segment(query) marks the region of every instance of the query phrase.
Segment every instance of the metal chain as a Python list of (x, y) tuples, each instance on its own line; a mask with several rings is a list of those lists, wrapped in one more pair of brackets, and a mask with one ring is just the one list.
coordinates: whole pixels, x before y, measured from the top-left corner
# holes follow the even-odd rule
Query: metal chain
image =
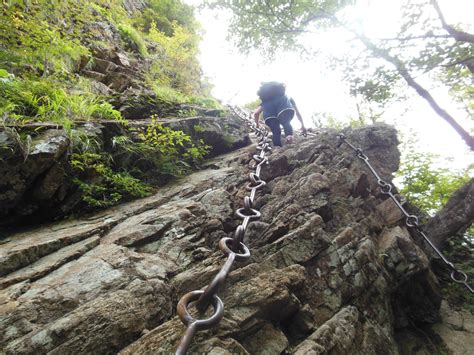
[(424, 239), (442, 260), (451, 270), (450, 278), (455, 282), (463, 285), (472, 293), (474, 293), (474, 289), (468, 284), (468, 277), (465, 272), (456, 268), (453, 263), (449, 261), (425, 234), (419, 225), (418, 218), (416, 215), (412, 215), (408, 213), (400, 202), (392, 192), (392, 185), (381, 178), (369, 162), (369, 158), (365, 155), (361, 149), (356, 147), (347, 140), (344, 134), (339, 134), (338, 137), (340, 140), (338, 147), (343, 143), (346, 143), (350, 148), (356, 152), (356, 156), (364, 162), (376, 179), (378, 184), (381, 189), (382, 193), (388, 195), (393, 200), (396, 205), (406, 217), (405, 222), (406, 226), (412, 228), (421, 235)]
[[(176, 351), (180, 355), (186, 353), (196, 332), (200, 330), (208, 329), (218, 324), (224, 315), (224, 304), (217, 294), (220, 288), (224, 283), (233, 265), (234, 261), (242, 261), (250, 258), (250, 252), (243, 241), (245, 233), (250, 222), (259, 218), (261, 214), (258, 210), (253, 207), (257, 191), (267, 184), (260, 177), (261, 170), (263, 165), (268, 163), (267, 153), (271, 151), (270, 143), (271, 141), (268, 137), (269, 132), (263, 127), (257, 127), (251, 118), (249, 113), (238, 107), (229, 106), (232, 112), (238, 117), (246, 122), (247, 126), (255, 133), (258, 139), (258, 143), (256, 149), (258, 153), (253, 155), (253, 160), (257, 163), (254, 167), (255, 171), (249, 174), (249, 182), (245, 187), (249, 191), (249, 195), (244, 197), (244, 207), (240, 208), (235, 211), (236, 215), (242, 219), (242, 223), (236, 228), (233, 238), (222, 238), (219, 243), (219, 248), (227, 257), (226, 261), (209, 285), (203, 290), (198, 290), (192, 291), (182, 296), (177, 306), (177, 311), (178, 315), (187, 328)], [(190, 303), (195, 301), (197, 309), (202, 315), (211, 304), (214, 312), (213, 315), (206, 319), (195, 319), (189, 313), (188, 308)]]

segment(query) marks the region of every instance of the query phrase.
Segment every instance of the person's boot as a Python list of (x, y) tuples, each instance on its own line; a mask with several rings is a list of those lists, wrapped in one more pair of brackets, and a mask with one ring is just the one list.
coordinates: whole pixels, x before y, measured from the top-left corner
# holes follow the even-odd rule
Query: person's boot
[(288, 135), (285, 139), (285, 143), (288, 144), (292, 144), (293, 142), (293, 137), (292, 135)]

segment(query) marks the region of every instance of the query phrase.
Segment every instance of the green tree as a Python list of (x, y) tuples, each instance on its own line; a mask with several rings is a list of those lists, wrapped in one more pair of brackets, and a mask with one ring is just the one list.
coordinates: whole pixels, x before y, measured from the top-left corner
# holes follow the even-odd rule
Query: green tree
[(154, 24), (158, 30), (165, 33), (169, 37), (173, 36), (174, 30), (173, 26), (176, 24), (187, 29), (189, 31), (195, 31), (198, 26), (194, 17), (193, 8), (179, 0), (150, 0), (147, 6), (142, 13), (136, 15), (134, 20), (137, 25), (142, 28), (145, 32), (149, 32)]
[(403, 157), (401, 168), (397, 173), (402, 187), (400, 192), (412, 203), (433, 216), (445, 205), (452, 194), (470, 180), (469, 173), (474, 170), (474, 166), (470, 166), (464, 169), (455, 170), (446, 168), (441, 165), (437, 167), (435, 163), (437, 156), (433, 154), (418, 152), (413, 149), (409, 149)]
[(337, 24), (333, 21), (335, 12), (355, 2), (354, 0), (328, 0), (312, 1), (298, 0), (294, 1), (274, 0), (241, 1), (227, 0), (207, 0), (205, 4), (211, 8), (232, 10), (233, 16), (229, 25), (229, 31), (234, 37), (237, 45), (243, 52), (248, 52), (257, 48), (268, 56), (272, 57), (283, 48), (289, 50), (304, 50), (298, 39), (300, 35), (310, 32), (317, 28), (326, 28)]
[[(446, 71), (443, 83), (450, 84), (459, 94), (464, 88), (454, 88), (460, 85), (459, 77), (465, 78), (462, 82), (468, 86), (467, 93), (472, 92), (472, 85), (466, 75), (466, 68), (472, 67), (473, 49), (472, 35), (446, 24), (436, 0), (417, 0), (404, 2), (405, 17), (398, 36), (393, 39), (370, 39), (352, 23), (345, 19), (343, 8), (347, 12), (355, 1), (325, 1), (311, 2), (299, 0), (289, 2), (278, 0), (263, 0), (251, 2), (224, 0), (211, 0), (206, 3), (212, 8), (230, 9), (234, 15), (230, 25), (230, 31), (236, 38), (236, 44), (244, 51), (255, 49), (262, 50), (269, 58), (282, 49), (306, 51), (300, 39), (304, 38), (308, 41), (308, 34), (334, 25), (345, 29), (363, 45), (372, 58), (378, 58), (384, 61), (380, 71), (382, 80), (372, 80), (370, 91), (362, 92), (368, 100), (383, 102), (389, 93), (382, 86), (391, 83), (382, 81), (389, 75), (392, 81), (401, 79), (429, 104), (436, 113), (451, 125), (473, 151), (474, 139), (466, 129), (434, 99), (429, 90), (420, 84), (416, 77), (428, 69), (438, 80), (443, 78), (438, 72)], [(361, 89), (367, 89), (367, 84), (359, 83), (352, 92), (361, 94)], [(358, 51), (353, 61), (357, 63), (360, 59)], [(469, 101), (466, 106), (471, 107), (473, 101)]]
[(160, 85), (180, 90), (184, 94), (191, 95), (200, 93), (200, 81), (201, 71), (199, 63), (197, 59), (198, 47), (198, 37), (193, 33), (176, 23), (172, 24), (173, 36), (167, 36), (165, 32), (161, 32), (153, 23), (151, 26), (148, 37), (157, 44), (157, 49), (155, 50), (154, 63), (152, 64), (148, 80), (155, 81)]

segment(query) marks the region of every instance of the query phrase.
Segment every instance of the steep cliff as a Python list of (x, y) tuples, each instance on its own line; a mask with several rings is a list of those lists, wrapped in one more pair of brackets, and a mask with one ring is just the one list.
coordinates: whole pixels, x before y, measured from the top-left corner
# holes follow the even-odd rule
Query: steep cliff
[(157, 187), (177, 176), (182, 176), (198, 166), (204, 156), (210, 157), (248, 144), (249, 138), (239, 127), (239, 122), (218, 119), (223, 109), (218, 102), (209, 96), (209, 85), (202, 79), (198, 59), (199, 26), (194, 18), (193, 8), (178, 0), (98, 0), (53, 2), (46, 0), (29, 2), (17, 1), (3, 3), (0, 13), (0, 164), (0, 228), (55, 220), (94, 209), (104, 208), (133, 198), (146, 196)]
[[(262, 213), (261, 219), (250, 224), (244, 240), (252, 252), (249, 261), (236, 264), (220, 293), (225, 305), (224, 318), (216, 328), (197, 333), (190, 351), (194, 353), (278, 353), (391, 354), (415, 352), (405, 340), (404, 329), (414, 324), (433, 323), (439, 319), (440, 295), (438, 283), (431, 270), (427, 258), (404, 225), (400, 211), (380, 190), (375, 181), (351, 150), (338, 144), (337, 131), (321, 130), (314, 136), (298, 139), (296, 143), (271, 152), (269, 164), (263, 166), (262, 177), (268, 183), (257, 195), (255, 205)], [(205, 287), (224, 263), (223, 254), (216, 248), (220, 238), (232, 235), (239, 222), (234, 210), (241, 207), (255, 146), (251, 145), (208, 161), (202, 170), (162, 188), (154, 195), (88, 216), (10, 235), (0, 243), (0, 325), (0, 346), (6, 354), (47, 353), (169, 353), (175, 350), (185, 328), (174, 313), (177, 302), (185, 292)], [(344, 132), (351, 141), (362, 148), (384, 180), (391, 181), (391, 174), (399, 167), (396, 130), (384, 124)]]

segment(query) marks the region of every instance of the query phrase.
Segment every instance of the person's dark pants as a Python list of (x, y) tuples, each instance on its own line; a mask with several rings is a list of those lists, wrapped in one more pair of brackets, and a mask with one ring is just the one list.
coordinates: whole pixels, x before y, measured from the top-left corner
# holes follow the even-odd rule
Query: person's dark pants
[(292, 117), (283, 117), (279, 119), (272, 117), (266, 120), (265, 122), (270, 128), (273, 134), (272, 139), (274, 146), (282, 146), (281, 137), (281, 126), (283, 126), (285, 136), (293, 135), (293, 130), (291, 125), (291, 121)]
[(293, 130), (290, 122), (294, 115), (295, 111), (289, 99), (285, 94), (271, 99), (262, 103), (262, 109), (265, 122), (270, 128), (273, 134), (273, 146), (282, 146), (281, 137), (281, 124), (284, 128), (285, 136), (293, 135)]

